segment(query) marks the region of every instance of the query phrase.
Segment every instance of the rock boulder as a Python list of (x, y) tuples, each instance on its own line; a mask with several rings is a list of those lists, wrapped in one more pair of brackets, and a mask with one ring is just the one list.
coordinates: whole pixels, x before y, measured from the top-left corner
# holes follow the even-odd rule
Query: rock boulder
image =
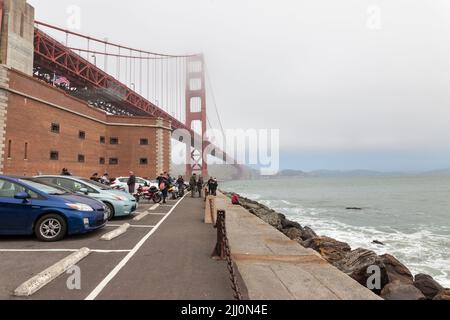
[(334, 267), (335, 266), (342, 271), (364, 286), (368, 286), (368, 280), (373, 274), (371, 271), (369, 274), (369, 267), (373, 266), (377, 266), (380, 271), (380, 288), (375, 292), (380, 293), (381, 289), (388, 283), (388, 278), (385, 265), (383, 264), (382, 260), (375, 252), (368, 250), (360, 248), (345, 254), (344, 258), (339, 261), (334, 263)]
[[(303, 231), (303, 230), (302, 226), (298, 223), (285, 218), (281, 220), (282, 225), (283, 229), (295, 228), (299, 229)], [(280, 215), (280, 219), (281, 218), (284, 216)]]
[(285, 229), (284, 228), (283, 233), (292, 240), (298, 241), (301, 240), (302, 236), (302, 232), (300, 229), (296, 228), (288, 228), (290, 229)]
[(343, 259), (347, 253), (351, 251), (351, 247), (346, 243), (338, 241), (332, 238), (326, 237), (315, 237), (305, 242), (305, 247), (313, 249), (319, 253), (325, 259), (330, 263), (334, 263)]
[(306, 241), (313, 238), (317, 238), (318, 236), (314, 231), (314, 230), (307, 226), (303, 229), (302, 241)]
[(421, 291), (411, 284), (402, 283), (399, 281), (395, 281), (385, 286), (381, 293), (381, 297), (386, 300), (426, 300), (426, 298)]
[(448, 289), (445, 289), (439, 293), (439, 294), (435, 296), (433, 300), (450, 300), (450, 289), (446, 288)]
[(427, 299), (431, 300), (444, 290), (444, 287), (443, 287), (429, 275), (423, 274), (419, 274), (415, 276), (414, 285), (417, 288), (424, 294)]
[(413, 284), (414, 278), (412, 274), (409, 269), (394, 257), (388, 254), (386, 254), (381, 256), (382, 261), (386, 267), (388, 278), (390, 283), (393, 282), (398, 281), (405, 284)]

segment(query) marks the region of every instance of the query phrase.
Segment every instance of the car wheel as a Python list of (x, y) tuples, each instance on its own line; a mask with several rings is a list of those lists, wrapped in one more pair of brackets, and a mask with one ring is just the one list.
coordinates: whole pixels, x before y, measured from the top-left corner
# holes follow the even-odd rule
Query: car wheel
[(40, 241), (49, 242), (59, 241), (59, 240), (63, 239), (66, 234), (67, 230), (67, 224), (65, 220), (59, 215), (55, 214), (50, 214), (42, 217), (38, 220), (35, 226), (35, 233), (37, 237)]
[(115, 214), (115, 211), (113, 205), (109, 203), (105, 203), (107, 213), (108, 221), (114, 218)]

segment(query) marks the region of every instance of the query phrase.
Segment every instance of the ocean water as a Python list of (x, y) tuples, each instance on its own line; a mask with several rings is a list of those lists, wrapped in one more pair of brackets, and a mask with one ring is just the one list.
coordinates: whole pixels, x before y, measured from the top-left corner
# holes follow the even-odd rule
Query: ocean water
[[(260, 202), (305, 226), (311, 226), (319, 235), (328, 236), (349, 243), (353, 250), (360, 247), (370, 249), (380, 254), (389, 253), (395, 256), (415, 274), (422, 273), (430, 274), (445, 287), (450, 287), (450, 176), (408, 176), (404, 177), (329, 177), (276, 179), (225, 182), (220, 189), (236, 192), (244, 196)], [(361, 211), (347, 210), (346, 207), (360, 207)], [(373, 244), (374, 239), (383, 242), (385, 246)]]

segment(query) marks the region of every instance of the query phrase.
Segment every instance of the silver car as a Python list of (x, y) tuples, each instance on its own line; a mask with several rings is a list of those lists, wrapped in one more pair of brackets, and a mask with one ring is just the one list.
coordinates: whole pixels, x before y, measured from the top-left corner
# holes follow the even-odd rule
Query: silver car
[(118, 190), (114, 190), (108, 186), (102, 184), (85, 178), (68, 176), (54, 176), (50, 175), (48, 176), (38, 176), (36, 179), (62, 187), (74, 193), (83, 194), (103, 202), (107, 208), (109, 220), (115, 217), (128, 216), (137, 210), (138, 204), (135, 198), (131, 195), (123, 191)]

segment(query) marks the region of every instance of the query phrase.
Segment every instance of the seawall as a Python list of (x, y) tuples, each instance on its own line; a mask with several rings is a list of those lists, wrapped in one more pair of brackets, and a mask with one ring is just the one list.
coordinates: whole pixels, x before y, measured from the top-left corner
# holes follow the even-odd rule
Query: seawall
[[(318, 253), (311, 249), (305, 248), (250, 212), (243, 207), (232, 205), (228, 197), (223, 194), (219, 194), (214, 199), (215, 210), (226, 210), (226, 228), (233, 260), (245, 284), (250, 300), (381, 300), (378, 296), (329, 263)], [(205, 216), (205, 222), (211, 222), (211, 213), (207, 202)]]
[[(361, 287), (370, 292), (366, 287), (370, 283), (375, 286), (372, 292), (386, 300), (450, 300), (450, 290), (443, 287), (430, 276), (425, 274), (413, 275), (407, 267), (390, 254), (379, 256), (374, 252), (366, 249), (360, 248), (354, 250), (346, 243), (324, 236), (319, 236), (311, 228), (302, 226), (298, 223), (288, 220), (285, 215), (278, 213), (264, 205), (250, 199), (241, 198), (241, 206), (232, 206), (228, 197), (231, 193), (224, 193), (219, 196), (217, 202), (232, 211), (231, 218), (227, 216), (227, 223), (233, 225), (235, 220), (240, 222), (233, 228), (246, 224), (240, 217), (245, 216), (251, 216), (248, 221), (252, 220), (251, 224), (247, 225), (247, 229), (251, 229), (251, 225), (257, 225), (263, 222), (268, 228), (258, 237), (251, 238), (247, 235), (245, 240), (254, 243), (259, 243), (255, 246), (265, 246), (270, 248), (275, 254), (282, 255), (285, 248), (275, 247), (266, 243), (266, 231), (272, 239), (276, 239), (282, 236), (291, 241), (284, 244), (295, 244), (304, 250), (310, 250), (321, 257), (331, 266), (354, 281)], [(347, 281), (342, 280), (339, 273), (332, 272), (331, 274), (344, 283), (345, 289)], [(246, 229), (239, 232), (245, 233)], [(376, 279), (372, 276), (376, 274)], [(352, 290), (348, 288), (344, 290)]]

